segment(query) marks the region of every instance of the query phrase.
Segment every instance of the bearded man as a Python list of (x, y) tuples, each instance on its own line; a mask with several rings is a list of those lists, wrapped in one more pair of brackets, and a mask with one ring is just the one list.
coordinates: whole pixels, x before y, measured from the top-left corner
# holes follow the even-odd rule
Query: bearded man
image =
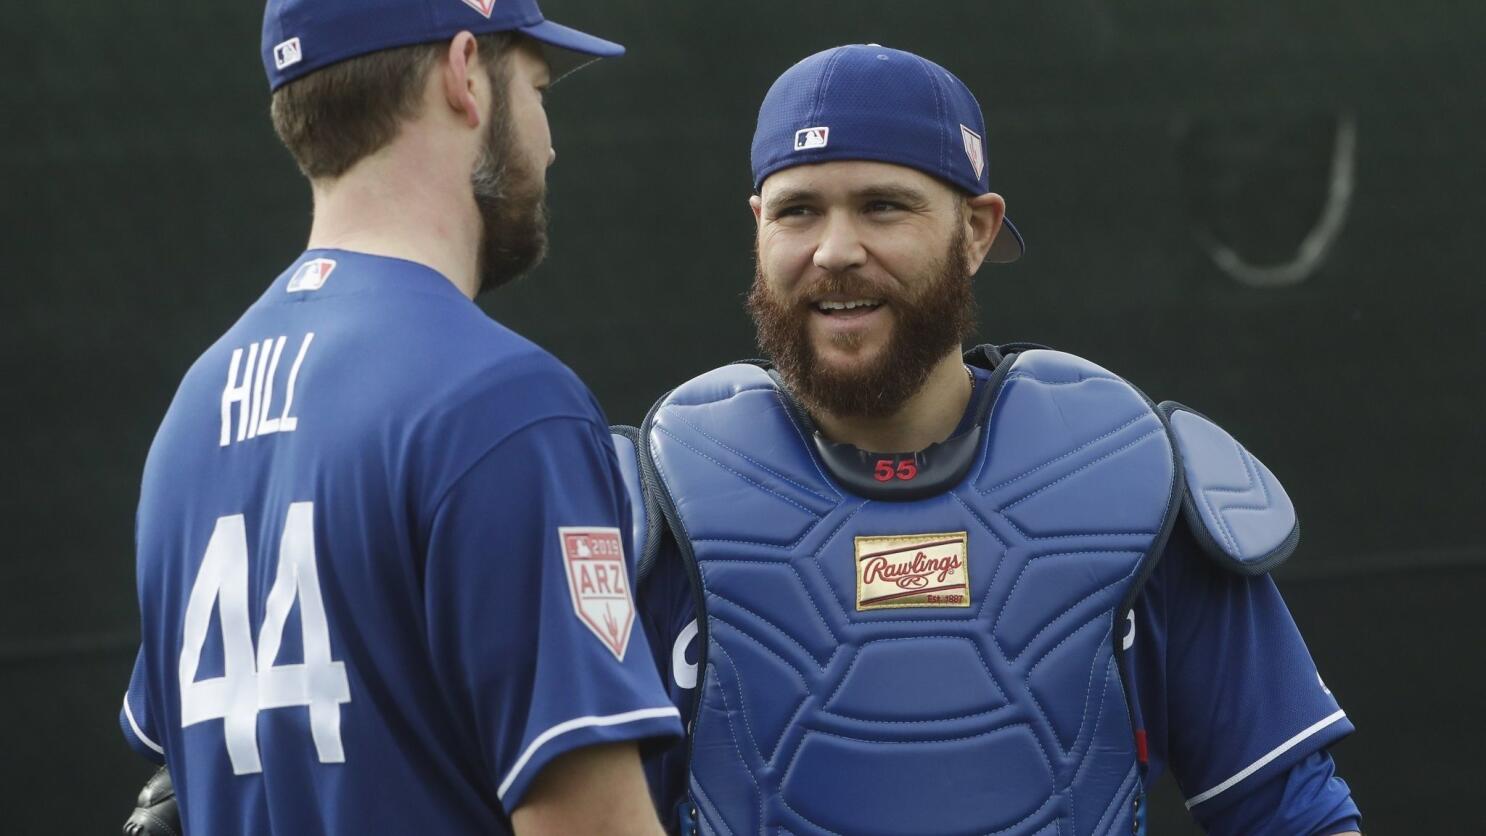
[(1141, 834), (1147, 787), (1169, 768), (1201, 825), (1216, 834), (1337, 834), (1358, 831), (1360, 815), (1325, 748), (1353, 730), (1314, 665), (1267, 571), (1292, 553), (1299, 533), (1293, 508), (1274, 476), (1211, 420), (1173, 402), (1156, 406), (1126, 381), (1082, 358), (1030, 345), (982, 346), (961, 354), (975, 319), (971, 278), (985, 262), (1011, 262), (1024, 244), (989, 185), (981, 108), (961, 80), (925, 58), (870, 44), (822, 51), (784, 72), (763, 100), (752, 148), (758, 269), (748, 304), (769, 363), (728, 365), (684, 383), (659, 401), (632, 440), (648, 491), (641, 603), (658, 661), (687, 724), (689, 739), (647, 761), (658, 804), (682, 833), (1001, 834)]
[[(220, 834), (438, 833), (487, 834), (659, 833), (635, 741), (680, 734), (679, 725), (635, 620), (627, 551), (631, 513), (605, 420), (586, 387), (553, 356), (489, 319), (471, 300), (534, 267), (545, 250), (545, 172), (555, 158), (542, 98), (551, 76), (544, 46), (595, 56), (619, 55), (623, 47), (546, 21), (533, 0), (269, 0), (262, 34), (275, 128), (311, 184), (315, 211), (307, 249), (188, 371), (154, 441), (145, 470), (136, 528), (142, 644), (119, 721), (141, 754), (168, 765), (185, 833)], [(127, 832), (177, 833), (164, 776), (148, 787)]]

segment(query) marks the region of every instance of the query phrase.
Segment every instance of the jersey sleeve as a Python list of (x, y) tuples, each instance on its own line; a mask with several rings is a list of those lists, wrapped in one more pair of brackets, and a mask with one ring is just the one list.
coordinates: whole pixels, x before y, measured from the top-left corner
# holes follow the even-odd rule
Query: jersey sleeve
[(1287, 770), (1259, 784), (1214, 815), (1202, 818), (1207, 836), (1247, 836), (1251, 834), (1302, 834), (1306, 836), (1324, 836), (1361, 831), (1360, 813), (1345, 782), (1335, 774), (1335, 763), (1327, 752), (1312, 752)]
[(1290, 833), (1302, 831), (1225, 829), (1224, 818), (1239, 802), (1287, 773), (1353, 731), (1353, 726), (1322, 679), (1274, 582), (1269, 576), (1245, 577), (1224, 570), (1202, 556), (1190, 533), (1179, 525), (1136, 606), (1131, 656), (1138, 721), (1148, 741), (1153, 774), (1169, 766), (1193, 817), (1211, 832)]
[(628, 541), (629, 513), (607, 430), (588, 420), (560, 417), (541, 420), (504, 438), (458, 479), (439, 502), (430, 526), (424, 589), (433, 664), (457, 716), (473, 718), (472, 738), (499, 802), (509, 812), (517, 808), (535, 776), (556, 756), (588, 745), (680, 734), (678, 715), (661, 686), (643, 630), (634, 627), (634, 563), (623, 547)]
[(158, 741), (163, 739), (155, 725), (146, 688), (143, 649), (137, 656), (131, 680), (120, 710), (119, 721), (124, 737), (133, 749), (149, 760), (159, 765), (165, 765), (165, 750)]

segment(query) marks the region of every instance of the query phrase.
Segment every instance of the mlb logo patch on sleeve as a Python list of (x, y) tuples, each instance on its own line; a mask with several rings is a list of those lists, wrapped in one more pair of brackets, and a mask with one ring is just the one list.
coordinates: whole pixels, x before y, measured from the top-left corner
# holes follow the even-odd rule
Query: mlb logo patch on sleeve
[(560, 527), (558, 530), (575, 614), (614, 655), (618, 660), (623, 661), (631, 633), (635, 610), (630, 590), (619, 528)]
[(794, 150), (798, 151), (803, 150), (822, 148), (827, 147), (829, 134), (829, 127), (812, 127), (797, 131), (795, 137)]

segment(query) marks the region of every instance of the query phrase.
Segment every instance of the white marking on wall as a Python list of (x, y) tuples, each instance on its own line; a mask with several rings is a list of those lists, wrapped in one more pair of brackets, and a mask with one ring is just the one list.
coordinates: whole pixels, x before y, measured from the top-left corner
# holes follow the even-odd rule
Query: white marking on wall
[(1209, 255), (1217, 266), (1241, 284), (1253, 287), (1275, 287), (1295, 285), (1305, 281), (1320, 267), (1345, 225), (1355, 188), (1356, 120), (1350, 113), (1338, 117), (1331, 167), (1327, 201), (1315, 225), (1301, 242), (1293, 259), (1280, 264), (1265, 266), (1251, 264), (1233, 249), (1209, 234), (1201, 236)]

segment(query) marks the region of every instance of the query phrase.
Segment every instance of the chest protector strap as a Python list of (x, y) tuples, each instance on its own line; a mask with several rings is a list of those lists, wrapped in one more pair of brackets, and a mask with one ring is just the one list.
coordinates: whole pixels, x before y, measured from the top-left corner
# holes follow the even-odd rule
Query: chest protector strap
[(719, 368), (682, 385), (656, 405), (639, 436), (642, 471), (684, 559), (696, 593), (703, 657), (691, 732), (689, 787), (700, 831), (710, 833), (904, 833), (1120, 834), (1132, 833), (1140, 796), (1139, 772), (1119, 656), (1120, 623), (1163, 546), (1182, 501), (1182, 475), (1162, 414), (1130, 384), (1088, 361), (1051, 350), (1027, 350), (1000, 361), (970, 462), (958, 480), (929, 495), (864, 496), (833, 476), (805, 419), (767, 370), (746, 363)]

